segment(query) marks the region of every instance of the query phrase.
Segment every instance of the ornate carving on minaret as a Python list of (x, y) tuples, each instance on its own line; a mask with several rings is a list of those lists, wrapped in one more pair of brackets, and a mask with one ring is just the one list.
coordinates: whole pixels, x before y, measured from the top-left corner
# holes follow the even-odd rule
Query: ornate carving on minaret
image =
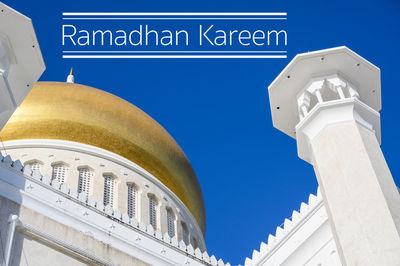
[(340, 256), (343, 265), (400, 265), (400, 196), (384, 157), (380, 148), (380, 117), (379, 112), (381, 108), (380, 83), (380, 69), (345, 47), (341, 47), (297, 55), (269, 87), (269, 93), (274, 126), (285, 133), (297, 139), (298, 156), (313, 165), (327, 211), (331, 227)]

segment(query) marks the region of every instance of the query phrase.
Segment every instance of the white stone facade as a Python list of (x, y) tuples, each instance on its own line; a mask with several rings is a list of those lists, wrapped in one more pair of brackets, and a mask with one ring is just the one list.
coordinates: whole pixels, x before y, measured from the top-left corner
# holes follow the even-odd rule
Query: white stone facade
[[(42, 174), (52, 179), (54, 171), (62, 164), (65, 169), (64, 179), (67, 187), (79, 193), (79, 176), (83, 169), (91, 172), (88, 197), (88, 202), (95, 201), (122, 213), (128, 213), (128, 196), (129, 186), (133, 186), (136, 190), (135, 211), (135, 219), (146, 224), (150, 224), (150, 198), (155, 200), (155, 229), (160, 230), (164, 235), (168, 230), (168, 219), (167, 210), (172, 211), (174, 219), (174, 227), (178, 241), (183, 240), (182, 229), (185, 225), (188, 229), (190, 243), (204, 252), (205, 248), (203, 235), (194, 218), (182, 202), (165, 186), (149, 173), (139, 166), (115, 154), (93, 146), (68, 141), (52, 140), (20, 140), (4, 142), (4, 146), (9, 154), (14, 158), (20, 158), (24, 165), (39, 167)], [(113, 206), (107, 206), (104, 201), (105, 195), (105, 181), (106, 177), (111, 177), (116, 184), (112, 196), (114, 200)]]
[(381, 96), (380, 69), (346, 47), (339, 47), (297, 55), (269, 87), (271, 108), (274, 126), (290, 136), (297, 138), (298, 156), (313, 165), (322, 196), (341, 263), (345, 265), (400, 265), (400, 196), (380, 147), (381, 136), (380, 124)]
[[(70, 189), (66, 184), (60, 185), (57, 179), (52, 180), (38, 171), (31, 171), (30, 166), (24, 167), (19, 160), (13, 161), (9, 154), (5, 157), (0, 156), (0, 201), (2, 207), (1, 232), (2, 242), (6, 246), (2, 250), (7, 250), (11, 247), (11, 254), (10, 265), (25, 265), (23, 258), (27, 254), (37, 254), (29, 259), (33, 262), (43, 260), (43, 252), (51, 250), (47, 262), (53, 265), (65, 265), (72, 259), (85, 263), (97, 265), (191, 265), (227, 265), (222, 260), (208, 255), (207, 251), (202, 252), (199, 248), (194, 249), (191, 244), (187, 245), (175, 237), (170, 238), (168, 234), (154, 229), (151, 225), (129, 218), (127, 214), (106, 207), (94, 200), (88, 200), (82, 193), (77, 194), (75, 189)], [(10, 238), (10, 230), (15, 224), (15, 236)], [(13, 217), (18, 217), (7, 221), (7, 217)], [(16, 260), (18, 264), (11, 264)], [(39, 243), (28, 242), (33, 240)]]
[[(380, 122), (381, 96), (380, 69), (346, 47), (338, 47), (330, 49), (297, 55), (269, 87), (271, 110), (274, 126), (288, 135), (297, 139), (299, 157), (313, 165), (321, 191), (316, 196), (310, 195), (308, 203), (302, 203), (299, 209), (277, 229), (275, 235), (269, 235), (267, 244), (261, 243), (260, 249), (253, 252), (251, 259), (246, 259), (245, 265), (285, 266), (312, 265), (322, 266), (349, 265), (400, 265), (400, 196), (380, 148)], [(7, 156), (0, 155), (0, 255), (3, 265), (230, 265), (207, 254), (203, 235), (195, 219), (180, 199), (156, 178), (135, 163), (113, 153), (89, 145), (62, 140), (28, 139), (2, 142)], [(0, 18), (0, 130), (37, 81), (45, 67), (30, 19), (0, 2), (2, 14)], [(74, 83), (72, 70), (66, 82)], [(20, 159), (13, 162), (11, 157)]]
[(274, 266), (278, 265), (287, 266), (298, 266), (302, 265), (313, 266), (338, 266), (342, 265), (339, 258), (336, 245), (334, 241), (327, 214), (320, 191), (318, 190), (317, 195), (310, 194), (309, 199), (307, 203), (301, 203), (299, 211), (293, 211), (292, 216), (284, 220), (283, 224), (276, 229), (275, 235), (269, 235), (267, 243), (262, 242), (260, 246), (259, 250), (254, 250), (251, 258), (247, 258), (245, 262), (245, 266)]

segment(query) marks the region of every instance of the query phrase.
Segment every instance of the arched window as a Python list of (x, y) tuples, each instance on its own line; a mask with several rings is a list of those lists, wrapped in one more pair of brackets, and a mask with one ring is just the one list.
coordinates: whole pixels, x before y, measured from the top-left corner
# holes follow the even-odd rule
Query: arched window
[(110, 205), (113, 208), (116, 202), (116, 179), (111, 175), (104, 175), (104, 195), (103, 202), (104, 206)]
[(128, 216), (131, 218), (136, 218), (137, 210), (137, 199), (138, 191), (135, 185), (131, 184), (128, 184)]
[(87, 197), (88, 196), (91, 195), (92, 186), (93, 172), (88, 168), (79, 168), (79, 176), (78, 189), (78, 193), (85, 193)]
[(184, 243), (187, 245), (189, 244), (189, 232), (187, 226), (183, 221), (182, 223), (182, 235)]
[(25, 165), (29, 165), (32, 171), (39, 170), (40, 172), (42, 163), (37, 160), (32, 160), (27, 162), (26, 161)]
[(175, 217), (173, 211), (169, 208), (167, 208), (167, 224), (168, 234), (171, 238), (175, 236)]
[(53, 167), (52, 172), (52, 180), (57, 179), (57, 181), (61, 184), (65, 183), (66, 181), (67, 174), (68, 168), (65, 164), (61, 163), (57, 163), (52, 166)]
[(157, 227), (157, 202), (154, 196), (149, 196), (149, 217), (150, 223), (153, 227), (155, 230)]

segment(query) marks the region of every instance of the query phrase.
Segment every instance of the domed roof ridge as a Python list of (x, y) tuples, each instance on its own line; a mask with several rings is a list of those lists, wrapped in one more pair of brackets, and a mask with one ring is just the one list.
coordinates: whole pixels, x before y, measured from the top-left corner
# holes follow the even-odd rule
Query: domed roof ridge
[(162, 126), (140, 109), (132, 104), (110, 93), (91, 87), (77, 83), (57, 82), (37, 82), (24, 101), (17, 109), (0, 133), (3, 140), (32, 139), (57, 139), (78, 142), (98, 147), (115, 153), (137, 164), (153, 175), (178, 196), (194, 216), (203, 232), (205, 231), (205, 210), (202, 192), (195, 173), (188, 159), (180, 147)]

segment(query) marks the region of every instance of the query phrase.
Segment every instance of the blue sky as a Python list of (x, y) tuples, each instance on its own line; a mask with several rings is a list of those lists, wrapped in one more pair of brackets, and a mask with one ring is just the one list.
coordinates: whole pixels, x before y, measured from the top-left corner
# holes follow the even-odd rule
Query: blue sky
[[(400, 33), (400, 3), (396, 0), (364, 1), (272, 1), (238, 0), (169, 1), (153, 0), (149, 1), (99, 0), (37, 1), (4, 0), (5, 3), (32, 18), (47, 68), (41, 80), (65, 81), (70, 67), (74, 67), (75, 81), (102, 89), (124, 98), (142, 109), (160, 123), (178, 142), (189, 158), (198, 176), (205, 199), (207, 219), (206, 241), (208, 252), (234, 264), (243, 263), (246, 256), (251, 256), (252, 249), (258, 249), (261, 241), (266, 241), (269, 233), (275, 233), (275, 228), (308, 198), (308, 193), (316, 193), (317, 183), (312, 167), (297, 157), (296, 141), (272, 127), (267, 87), (297, 53), (345, 45), (381, 68), (382, 80), (382, 148), (395, 180), (399, 184), (400, 166), (397, 162), (400, 145), (398, 134), (400, 129), (398, 104), (399, 94), (398, 72)], [(62, 12), (79, 12), (83, 11), (168, 12), (288, 12), (288, 21), (278, 23), (264, 22), (270, 26), (285, 29), (288, 33), (288, 59), (63, 59), (61, 42)]]

